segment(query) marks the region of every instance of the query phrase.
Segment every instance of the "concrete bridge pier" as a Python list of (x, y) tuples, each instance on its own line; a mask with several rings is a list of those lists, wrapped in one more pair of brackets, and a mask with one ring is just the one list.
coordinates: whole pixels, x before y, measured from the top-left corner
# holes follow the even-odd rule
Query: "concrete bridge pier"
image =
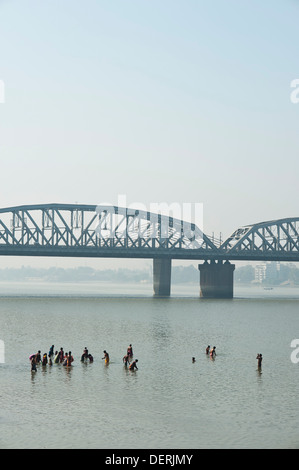
[(171, 259), (165, 258), (153, 258), (153, 284), (154, 296), (166, 297), (170, 297), (171, 287)]
[(228, 261), (224, 263), (221, 261), (216, 262), (212, 260), (209, 264), (206, 260), (203, 264), (197, 265), (200, 272), (200, 297), (205, 298), (233, 298), (233, 272), (236, 266)]

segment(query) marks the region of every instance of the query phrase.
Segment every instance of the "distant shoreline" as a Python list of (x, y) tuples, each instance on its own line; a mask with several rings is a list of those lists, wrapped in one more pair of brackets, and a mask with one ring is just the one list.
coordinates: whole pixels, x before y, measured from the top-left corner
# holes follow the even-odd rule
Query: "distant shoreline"
[[(23, 266), (20, 268), (4, 268), (0, 269), (0, 283), (8, 282), (45, 283), (106, 283), (125, 284), (148, 285), (153, 283), (153, 274), (151, 269), (136, 270), (124, 268), (100, 270), (85, 266), (72, 268), (51, 267), (49, 268), (39, 268), (27, 266)], [(250, 266), (236, 268), (234, 274), (234, 285), (239, 287), (268, 288), (288, 287), (287, 288), (299, 287), (299, 269), (295, 267), (286, 265), (280, 271), (279, 276), (269, 277), (264, 279), (260, 282), (254, 278), (254, 269)], [(192, 265), (188, 266), (172, 266), (171, 279), (171, 284), (194, 285), (199, 285), (200, 275), (198, 270)]]

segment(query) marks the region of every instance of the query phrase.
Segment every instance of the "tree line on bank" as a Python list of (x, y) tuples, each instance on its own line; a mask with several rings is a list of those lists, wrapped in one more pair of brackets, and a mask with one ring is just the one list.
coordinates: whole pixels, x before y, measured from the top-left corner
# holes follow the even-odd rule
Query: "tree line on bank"
[[(26, 266), (19, 268), (4, 268), (0, 269), (0, 281), (30, 281), (34, 280), (48, 282), (82, 282), (86, 281), (95, 282), (100, 281), (126, 283), (152, 283), (153, 274), (151, 268), (138, 270), (125, 268), (111, 269), (95, 269), (91, 267), (84, 266), (72, 268), (63, 268), (59, 267), (41, 268)], [(275, 265), (270, 263), (264, 267), (264, 274), (262, 278), (257, 279), (256, 272), (256, 267), (249, 265), (236, 267), (234, 274), (234, 283), (251, 284), (257, 282), (267, 285), (275, 285), (288, 284), (299, 285), (299, 270), (294, 263)], [(199, 283), (199, 271), (194, 265), (188, 266), (172, 266), (172, 274), (171, 272), (172, 283)]]
[[(147, 282), (152, 283), (153, 274), (151, 269), (147, 269), (139, 270), (122, 268), (114, 269), (96, 269), (84, 266), (80, 267), (70, 268), (53, 267), (47, 268), (39, 268), (27, 266), (23, 266), (20, 268), (6, 268), (0, 269), (0, 281), (30, 281), (34, 280), (48, 282), (82, 282), (87, 281), (94, 282), (98, 281), (115, 282), (145, 283)], [(177, 266), (173, 266), (171, 275), (173, 283), (188, 283), (199, 282), (199, 271), (192, 265), (187, 267)]]

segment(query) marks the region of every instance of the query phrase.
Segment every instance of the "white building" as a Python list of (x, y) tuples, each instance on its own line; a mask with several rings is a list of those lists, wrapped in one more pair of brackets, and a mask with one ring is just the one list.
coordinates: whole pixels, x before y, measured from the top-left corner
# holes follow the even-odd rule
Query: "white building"
[(267, 268), (266, 263), (261, 263), (263, 264), (256, 265), (255, 268), (255, 281), (258, 282), (262, 283), (265, 279), (266, 277), (266, 270)]

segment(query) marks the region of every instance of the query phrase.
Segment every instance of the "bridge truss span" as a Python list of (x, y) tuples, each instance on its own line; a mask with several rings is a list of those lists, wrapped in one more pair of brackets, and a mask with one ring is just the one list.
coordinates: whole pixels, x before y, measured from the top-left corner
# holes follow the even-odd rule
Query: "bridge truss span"
[(168, 216), (141, 210), (114, 206), (74, 204), (42, 204), (9, 207), (0, 209), (0, 255), (93, 257), (136, 258), (157, 258), (220, 261), (239, 260), (256, 261), (299, 261), (299, 217), (274, 220), (240, 227), (220, 245), (215, 243), (194, 224)]
[(224, 253), (231, 259), (265, 260), (290, 261), (299, 261), (299, 217), (288, 218), (269, 221), (241, 227), (234, 231), (232, 235), (221, 245), (220, 250)]
[(152, 258), (163, 256), (173, 258), (193, 257), (195, 253), (208, 251), (213, 252), (217, 249), (211, 241), (196, 225), (170, 217), (138, 210), (113, 206), (105, 206), (70, 204), (46, 204), (40, 205), (18, 206), (0, 209), (0, 254), (14, 255), (105, 257), (129, 257)]

